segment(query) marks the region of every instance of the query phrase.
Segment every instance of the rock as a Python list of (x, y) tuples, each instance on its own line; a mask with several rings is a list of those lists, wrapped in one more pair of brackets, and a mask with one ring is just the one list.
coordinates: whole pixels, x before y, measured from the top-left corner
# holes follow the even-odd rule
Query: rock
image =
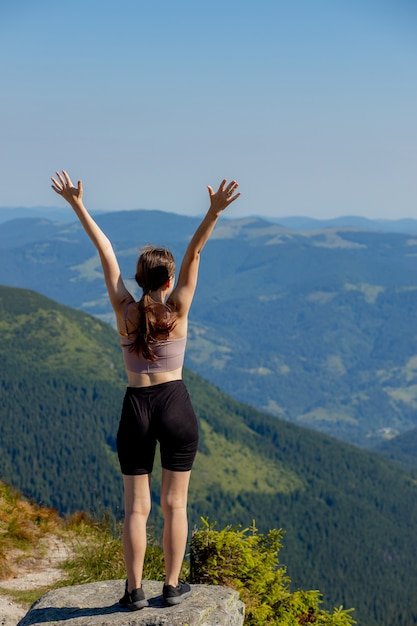
[(238, 592), (222, 586), (208, 585), (192, 585), (193, 594), (179, 605), (168, 607), (164, 606), (162, 596), (162, 583), (154, 581), (143, 581), (143, 587), (150, 606), (135, 612), (118, 606), (118, 599), (123, 596), (125, 582), (118, 580), (106, 581), (56, 589), (46, 594), (35, 603), (17, 626), (32, 626), (37, 625), (50, 626), (62, 623), (66, 626), (242, 626), (244, 618), (244, 605), (239, 599)]
[(25, 615), (26, 611), (24, 608), (18, 605), (6, 597), (0, 596), (0, 626), (16, 626), (19, 620)]

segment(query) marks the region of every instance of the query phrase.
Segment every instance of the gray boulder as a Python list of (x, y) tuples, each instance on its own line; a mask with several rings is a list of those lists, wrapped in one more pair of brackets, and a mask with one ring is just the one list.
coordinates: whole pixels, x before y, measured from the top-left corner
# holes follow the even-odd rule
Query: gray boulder
[(154, 581), (143, 581), (143, 587), (150, 606), (133, 612), (118, 605), (118, 600), (124, 593), (124, 581), (111, 580), (57, 589), (46, 594), (35, 603), (17, 626), (56, 626), (62, 622), (63, 626), (242, 626), (244, 619), (244, 605), (240, 600), (237, 592), (226, 587), (210, 585), (192, 585), (192, 595), (177, 606), (165, 607), (162, 598), (162, 583)]

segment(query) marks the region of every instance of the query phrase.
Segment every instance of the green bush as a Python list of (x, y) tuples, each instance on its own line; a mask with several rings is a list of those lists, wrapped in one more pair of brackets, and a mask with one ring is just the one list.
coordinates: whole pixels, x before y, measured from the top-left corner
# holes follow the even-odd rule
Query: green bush
[(272, 529), (265, 535), (259, 534), (254, 524), (249, 528), (244, 529), (228, 526), (220, 531), (214, 530), (215, 523), (210, 525), (204, 518), (202, 528), (193, 532), (190, 548), (190, 582), (197, 583), (225, 585), (238, 591), (241, 599), (246, 605), (245, 625), (250, 626), (298, 626), (313, 623), (317, 626), (350, 626), (356, 623), (350, 614), (353, 609), (345, 610), (341, 606), (331, 614), (320, 609), (321, 595), (319, 591), (290, 591), (290, 580), (284, 567), (279, 565), (278, 555), (281, 548), (282, 530)]

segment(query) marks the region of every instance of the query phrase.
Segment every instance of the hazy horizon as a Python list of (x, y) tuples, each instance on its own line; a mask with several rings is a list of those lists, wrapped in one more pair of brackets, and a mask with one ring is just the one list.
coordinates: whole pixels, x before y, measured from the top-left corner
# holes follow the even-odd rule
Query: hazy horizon
[[(364, 215), (354, 214), (342, 214), (329, 217), (318, 217), (314, 215), (266, 214), (249, 213), (240, 215), (237, 211), (236, 213), (232, 215), (225, 213), (221, 219), (236, 219), (259, 218), (274, 222), (281, 219), (295, 221), (310, 220), (320, 222), (328, 222), (342, 220), (350, 220), (393, 223), (407, 221), (413, 221), (417, 222), (417, 218), (404, 216), (400, 216), (393, 218), (388, 218), (368, 217)], [(52, 205), (46, 206), (41, 205), (37, 206), (0, 206), (0, 224), (13, 219), (20, 219), (26, 213), (30, 214), (29, 217), (52, 214), (54, 220), (62, 217), (62, 221), (76, 221), (77, 217), (69, 208)], [(154, 208), (138, 207), (137, 208), (125, 209), (124, 208), (107, 210), (98, 208), (91, 211), (92, 215), (97, 215), (115, 213), (126, 211), (128, 212), (139, 211), (159, 211), (192, 218), (203, 217), (204, 213), (192, 215), (162, 208), (158, 209)], [(20, 214), (14, 217), (9, 215), (15, 210)], [(4, 219), (6, 213), (8, 216)]]

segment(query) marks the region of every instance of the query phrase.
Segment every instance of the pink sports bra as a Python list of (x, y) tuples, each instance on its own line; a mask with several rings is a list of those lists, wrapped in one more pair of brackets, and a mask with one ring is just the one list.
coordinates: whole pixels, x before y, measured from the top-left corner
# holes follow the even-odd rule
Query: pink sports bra
[(135, 351), (130, 350), (134, 340), (130, 338), (127, 328), (126, 316), (129, 303), (126, 307), (124, 321), (125, 319), (126, 332), (127, 336), (121, 336), (121, 344), (124, 361), (126, 369), (130, 372), (141, 374), (144, 373), (164, 373), (176, 370), (183, 367), (187, 336), (177, 339), (168, 339), (154, 342), (152, 348), (157, 358), (154, 362), (146, 359)]
[(183, 366), (186, 343), (187, 338), (185, 337), (178, 339), (169, 339), (155, 342), (152, 346), (154, 352), (157, 357), (157, 361), (151, 361), (147, 360), (136, 352), (129, 349), (133, 342), (129, 337), (122, 337), (121, 344), (125, 366), (128, 371), (140, 374), (143, 373), (163, 373), (175, 370)]

